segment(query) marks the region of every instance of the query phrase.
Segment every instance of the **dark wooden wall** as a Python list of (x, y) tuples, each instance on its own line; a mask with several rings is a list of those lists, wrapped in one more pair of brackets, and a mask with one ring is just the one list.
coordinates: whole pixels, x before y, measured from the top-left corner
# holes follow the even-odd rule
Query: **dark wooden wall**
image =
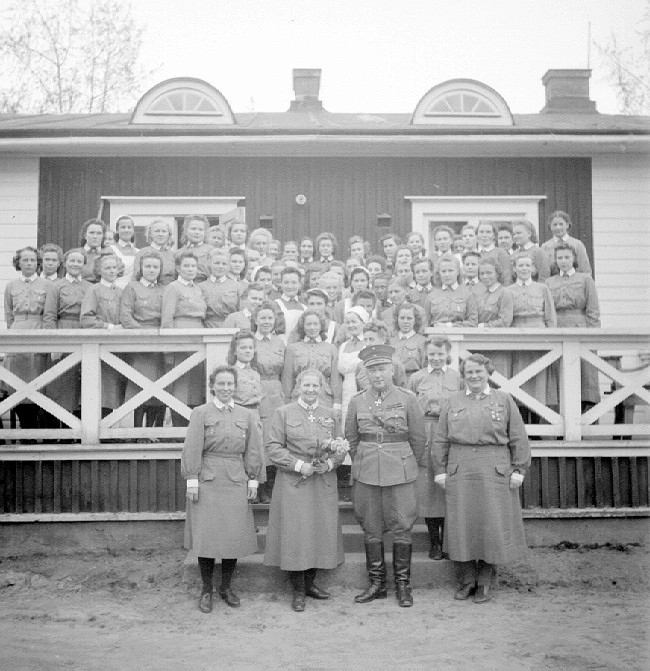
[[(80, 225), (89, 218), (97, 216), (101, 196), (244, 196), (249, 226), (257, 227), (260, 215), (272, 215), (275, 221), (274, 235), (284, 241), (331, 230), (346, 248), (351, 234), (361, 234), (375, 246), (383, 231), (377, 229), (376, 217), (380, 213), (392, 215), (394, 230), (402, 235), (411, 228), (411, 205), (403, 196), (506, 195), (547, 195), (540, 207), (540, 230), (543, 240), (550, 236), (544, 223), (548, 214), (555, 209), (567, 210), (575, 221), (572, 234), (584, 241), (592, 257), (591, 160), (586, 158), (247, 158), (170, 157), (164, 158), (41, 158), (39, 217), (39, 244), (52, 240), (67, 248), (76, 245)], [(307, 204), (301, 207), (294, 200), (299, 193), (307, 196)]]
[[(185, 481), (180, 475), (180, 460), (90, 460), (86, 461), (0, 462), (0, 513), (155, 512), (171, 512), (185, 509)], [(525, 508), (561, 508), (643, 507), (649, 505), (648, 476), (648, 457), (586, 457), (548, 458), (534, 458), (522, 490), (522, 503)]]

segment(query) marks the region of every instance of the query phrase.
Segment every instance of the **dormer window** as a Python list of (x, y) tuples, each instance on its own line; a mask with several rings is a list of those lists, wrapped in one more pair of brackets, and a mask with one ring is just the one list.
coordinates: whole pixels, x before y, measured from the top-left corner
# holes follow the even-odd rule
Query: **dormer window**
[(236, 123), (233, 112), (224, 96), (208, 83), (198, 79), (186, 78), (169, 79), (155, 86), (146, 93), (137, 104), (131, 120), (131, 124), (207, 124), (231, 125)]
[(450, 80), (432, 88), (419, 102), (411, 120), (411, 124), (448, 125), (513, 125), (512, 116), (505, 100), (495, 91), (489, 87), (477, 81), (464, 79)]

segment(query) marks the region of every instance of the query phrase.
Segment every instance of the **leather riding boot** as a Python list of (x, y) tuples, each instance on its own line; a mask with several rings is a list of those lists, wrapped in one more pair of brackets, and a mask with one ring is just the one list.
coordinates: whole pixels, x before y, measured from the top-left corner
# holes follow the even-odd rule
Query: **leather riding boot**
[(296, 612), (303, 612), (305, 608), (305, 576), (304, 571), (290, 571), (290, 581), (293, 588), (292, 609)]
[(355, 603), (367, 603), (376, 599), (383, 599), (387, 597), (387, 591), (386, 587), (387, 575), (384, 557), (384, 545), (380, 542), (372, 542), (365, 545), (367, 570), (370, 580), (370, 586), (363, 592), (354, 598)]
[(304, 571), (305, 581), (305, 594), (310, 597), (319, 600), (324, 600), (329, 599), (331, 595), (330, 593), (314, 584), (315, 577), (318, 569), (312, 568)]
[(212, 611), (213, 578), (214, 562), (214, 558), (197, 557), (203, 585), (198, 604), (199, 610), (204, 613), (208, 613)]
[(428, 530), (430, 541), (430, 547), (429, 558), (437, 561), (443, 559), (442, 544), (442, 534), (441, 527), (444, 522), (444, 518), (439, 518), (425, 518), (425, 520)]
[(400, 607), (409, 607), (413, 605), (410, 582), (411, 567), (412, 545), (405, 543), (394, 543), (393, 548), (393, 566), (397, 600)]
[(240, 598), (232, 591), (231, 586), (232, 579), (237, 563), (237, 559), (222, 559), (222, 581), (219, 590), (219, 594), (229, 607), (240, 607)]

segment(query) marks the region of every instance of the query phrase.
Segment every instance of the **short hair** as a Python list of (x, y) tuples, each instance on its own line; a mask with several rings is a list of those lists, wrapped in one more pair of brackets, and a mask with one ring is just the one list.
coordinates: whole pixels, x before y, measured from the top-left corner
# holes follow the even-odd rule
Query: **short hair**
[(376, 263), (380, 265), (382, 272), (385, 272), (387, 268), (386, 258), (382, 256), (376, 255), (370, 255), (366, 260), (366, 267), (368, 267), (370, 263)]
[(245, 286), (241, 294), (242, 298), (247, 297), (251, 291), (257, 291), (264, 292), (264, 287), (258, 283), (254, 282)]
[(183, 221), (181, 233), (181, 244), (185, 245), (187, 241), (187, 237), (186, 233), (190, 223), (197, 221), (204, 224), (204, 241), (210, 224), (208, 219), (205, 215), (197, 214), (190, 214), (185, 217)]
[[(228, 253), (228, 257), (229, 259), (235, 256), (241, 256), (244, 261), (244, 266), (242, 270), (239, 275), (239, 279), (243, 280), (245, 278), (248, 271), (249, 264), (247, 256), (245, 251), (239, 248), (231, 248)], [(216, 249), (221, 249), (220, 247)]]
[(328, 280), (335, 279), (339, 285), (342, 290), (343, 286), (343, 280), (339, 274), (330, 272), (329, 271), (323, 273), (320, 278), (319, 285)]
[(143, 253), (139, 258), (138, 265), (136, 271), (136, 280), (140, 280), (142, 278), (143, 262), (146, 259), (157, 259), (160, 263), (159, 278), (162, 271), (162, 257), (156, 250), (152, 250)]
[(454, 230), (450, 227), (444, 224), (435, 227), (433, 231), (432, 237), (435, 242), (435, 237), (441, 232), (445, 232), (449, 234), (450, 237), (453, 241), (455, 234)]
[(472, 362), (484, 366), (488, 374), (492, 374), (495, 369), (490, 359), (487, 357), (479, 353), (472, 353), (463, 359), (460, 363), (459, 369), (462, 377), (464, 377), (466, 364), (469, 362)]
[(272, 270), (270, 266), (266, 265), (262, 266), (260, 266), (256, 268), (252, 271), (255, 280), (258, 278), (261, 273), (266, 273), (272, 275)]
[(122, 215), (116, 220), (115, 227), (115, 234), (114, 236), (116, 240), (120, 238), (118, 234), (120, 222), (127, 220), (130, 221), (134, 228), (134, 232), (132, 236), (130, 241), (133, 242), (135, 241), (135, 221), (131, 216), (127, 215)]
[(493, 221), (487, 220), (479, 220), (478, 225), (476, 231), (478, 234), (478, 229), (482, 226), (489, 226), (491, 229), (493, 233), (494, 241), (496, 241), (497, 235), (498, 234), (497, 227)]
[(322, 271), (321, 267), (306, 267), (303, 279), (303, 290), (307, 292), (310, 288), (313, 275), (316, 274), (322, 275), (323, 271)]
[(360, 300), (365, 299), (372, 300), (374, 305), (376, 305), (377, 299), (375, 292), (369, 289), (362, 289), (352, 295), (351, 300), (353, 306), (358, 304)]
[(230, 226), (228, 230), (228, 234), (227, 236), (228, 240), (232, 241), (231, 236), (232, 229), (237, 225), (238, 225), (244, 226), (246, 232), (246, 236), (245, 240), (248, 236), (248, 226), (246, 222), (244, 221), (233, 221)]
[(370, 275), (368, 271), (365, 267), (361, 266), (357, 266), (350, 271), (349, 278), (349, 283), (351, 283), (355, 275), (361, 274), (365, 276), (369, 287), (370, 281)]
[(537, 244), (539, 239), (536, 231), (534, 226), (529, 220), (525, 219), (519, 219), (511, 221), (512, 225), (513, 231), (515, 226), (521, 226), (527, 229), (529, 233), (531, 242)]
[(398, 320), (400, 312), (404, 309), (412, 310), (414, 317), (414, 324), (413, 329), (416, 333), (420, 332), (422, 325), (422, 314), (416, 305), (407, 301), (403, 301), (393, 312), (393, 324), (395, 332), (399, 332)]
[(317, 288), (313, 288), (306, 291), (305, 295), (307, 299), (307, 302), (310, 297), (316, 297), (321, 298), (326, 305), (329, 299), (325, 291), (321, 289)]
[(384, 342), (387, 342), (389, 338), (389, 329), (387, 325), (383, 321), (376, 319), (371, 319), (364, 325), (362, 330), (364, 334), (368, 332), (373, 332), (377, 334)]
[(512, 226), (510, 222), (502, 222), (504, 223), (499, 223), (497, 227), (497, 233), (503, 230), (507, 231), (512, 237)]
[(309, 376), (313, 376), (318, 378), (321, 386), (325, 385), (325, 377), (321, 371), (315, 368), (307, 368), (300, 372), (296, 379), (295, 386), (296, 390), (300, 385), (305, 377)]
[(569, 244), (563, 242), (555, 246), (553, 251), (555, 260), (557, 260), (557, 255), (558, 251), (567, 251), (567, 250), (571, 252), (573, 256), (573, 267), (576, 268), (578, 267), (577, 254), (575, 247)]
[(222, 247), (218, 247), (212, 249), (209, 254), (209, 260), (212, 264), (213, 259), (217, 257), (221, 257), (229, 260), (230, 255), (228, 250)]
[(407, 250), (410, 255), (412, 260), (413, 258), (413, 253), (410, 247), (409, 247), (405, 244), (399, 244), (397, 248), (396, 249), (395, 253), (396, 257), (397, 255), (400, 251)]
[(324, 240), (330, 240), (333, 248), (332, 255), (335, 256), (337, 255), (338, 245), (337, 240), (334, 234), (328, 231), (324, 231), (318, 235), (314, 243), (315, 251), (319, 253), (319, 249), (320, 243)]
[(406, 237), (407, 243), (410, 238), (411, 238), (415, 236), (419, 238), (422, 244), (424, 245), (424, 237), (420, 232), (416, 231), (410, 231)]
[(385, 241), (392, 239), (393, 239), (396, 245), (400, 245), (400, 240), (398, 236), (394, 233), (387, 233), (383, 235), (382, 235), (379, 240), (379, 244), (381, 245), (381, 249), (383, 252), (383, 246)]
[(285, 276), (292, 275), (296, 275), (300, 282), (301, 276), (301, 275), (297, 267), (286, 267), (282, 270), (281, 275), (281, 279), (284, 279)]
[(95, 278), (100, 278), (101, 274), (101, 270), (103, 263), (107, 258), (111, 258), (115, 259), (119, 266), (119, 260), (117, 256), (113, 250), (109, 248), (105, 248), (100, 251), (98, 256), (94, 260), (93, 270)]
[(92, 218), (83, 223), (80, 229), (79, 240), (79, 246), (82, 247), (87, 244), (86, 233), (88, 228), (92, 225), (99, 225), (102, 229), (102, 235), (105, 236), (108, 226), (103, 220), (96, 218)]
[(515, 253), (511, 258), (512, 260), (513, 276), (516, 276), (516, 265), (518, 260), (522, 258), (526, 258), (530, 259), (533, 268), (531, 276), (534, 276), (538, 270), (535, 264), (535, 260), (532, 254), (529, 251), (523, 250)]
[(461, 229), (461, 232), (469, 229), (473, 231), (476, 235), (477, 227), (470, 223), (467, 223), (463, 225)]
[(234, 380), (236, 387), (238, 380), (238, 375), (237, 370), (234, 366), (228, 365), (219, 365), (212, 371), (209, 377), (209, 383), (210, 393), (214, 395), (213, 389), (212, 389), (216, 380), (217, 376), (223, 373), (227, 373), (231, 374)]
[(273, 301), (266, 299), (252, 312), (251, 319), (251, 325), (253, 333), (257, 331), (257, 322), (256, 324), (257, 317), (262, 310), (269, 310), (274, 313), (275, 319), (274, 332), (277, 334), (283, 334), (286, 328), (283, 314), (280, 310), (278, 304)]
[(562, 219), (566, 222), (568, 230), (572, 225), (572, 221), (570, 216), (567, 212), (559, 210), (555, 210), (549, 215), (547, 219), (547, 226), (550, 228), (551, 223), (553, 219), (558, 218)]
[(495, 257), (481, 257), (478, 266), (479, 273), (482, 266), (488, 265), (492, 266), (495, 270), (498, 282), (503, 283), (505, 271)]
[(306, 318), (311, 315), (315, 315), (319, 320), (321, 328), (319, 334), (322, 339), (325, 340), (327, 335), (327, 323), (325, 317), (314, 310), (308, 309), (301, 313), (295, 328), (299, 340), (303, 340), (305, 337), (304, 323)]
[(446, 363), (448, 366), (452, 360), (450, 354), (451, 349), (452, 345), (451, 341), (446, 337), (437, 335), (433, 335), (428, 337), (426, 343), (426, 347), (431, 346), (440, 347), (444, 347), (447, 352)]
[(20, 261), (21, 257), (24, 252), (31, 252), (35, 254), (37, 263), (36, 272), (39, 273), (41, 266), (41, 257), (39, 251), (35, 247), (31, 246), (26, 246), (16, 250), (13, 260), (13, 265), (16, 270), (20, 272)]
[(393, 276), (388, 273), (383, 272), (376, 275), (375, 275), (373, 279), (373, 284), (377, 279), (386, 280), (389, 284)]
[(436, 269), (435, 274), (435, 278), (434, 283), (438, 285), (442, 285), (442, 281), (440, 275), (440, 267), (443, 262), (451, 262), (455, 267), (459, 278), (462, 271), (460, 264), (456, 255), (449, 253), (444, 253), (439, 259)]
[(465, 252), (462, 254), (462, 261), (464, 262), (467, 258), (472, 256), (478, 258), (480, 261), (481, 257), (481, 254), (477, 251), (474, 250), (470, 250)]
[[(232, 366), (237, 362), (236, 353), (236, 349), (239, 343), (244, 340), (252, 340), (255, 345), (254, 335), (250, 329), (240, 329), (232, 338), (230, 342), (226, 359), (227, 363)], [(256, 354), (254, 354), (253, 361), (254, 363), (256, 360)]]
[(147, 228), (146, 237), (147, 241), (151, 244), (152, 240), (151, 232), (154, 226), (158, 224), (163, 224), (167, 228), (169, 235), (169, 239), (171, 240), (173, 233), (172, 225), (169, 221), (162, 219), (153, 219), (149, 224)]
[(64, 257), (64, 253), (61, 247), (54, 243), (45, 243), (39, 250), (41, 258), (41, 266), (44, 254), (53, 252), (56, 253), (58, 258), (58, 262), (57, 275), (59, 275), (61, 268), (63, 264)]
[(175, 256), (175, 263), (176, 267), (180, 267), (181, 264), (184, 259), (192, 258), (198, 263), (198, 258), (191, 249), (181, 249)]
[(432, 275), (435, 270), (434, 262), (430, 257), (426, 256), (427, 257), (421, 257), (414, 259), (411, 265), (412, 272), (414, 272), (416, 266), (422, 263), (426, 263)]
[(64, 266), (70, 255), (75, 254), (73, 253), (79, 254), (83, 257), (85, 265), (87, 263), (88, 259), (86, 252), (82, 247), (77, 247), (69, 249), (65, 253), (63, 259)]

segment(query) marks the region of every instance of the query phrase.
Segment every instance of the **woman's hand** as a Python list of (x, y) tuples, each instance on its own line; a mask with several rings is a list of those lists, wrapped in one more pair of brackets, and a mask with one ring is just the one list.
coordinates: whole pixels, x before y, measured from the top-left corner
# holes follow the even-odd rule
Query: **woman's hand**
[(315, 473), (321, 474), (325, 473), (329, 471), (329, 466), (327, 462), (325, 461), (320, 461), (313, 465), (313, 469)]
[(198, 502), (199, 496), (199, 487), (198, 480), (190, 481), (188, 479), (187, 486), (186, 495), (186, 499), (194, 503)]
[(435, 476), (434, 481), (435, 484), (439, 486), (444, 490), (446, 486), (447, 475), (445, 473)]
[(300, 472), (304, 477), (308, 477), (312, 476), (314, 472), (314, 468), (312, 464), (307, 462), (305, 462), (301, 467)]
[(510, 476), (509, 484), (510, 490), (514, 490), (518, 489), (523, 484), (524, 476), (517, 472), (513, 472)]
[(258, 490), (258, 481), (254, 480), (249, 480), (247, 486), (247, 500), (251, 501), (252, 500), (256, 499)]

